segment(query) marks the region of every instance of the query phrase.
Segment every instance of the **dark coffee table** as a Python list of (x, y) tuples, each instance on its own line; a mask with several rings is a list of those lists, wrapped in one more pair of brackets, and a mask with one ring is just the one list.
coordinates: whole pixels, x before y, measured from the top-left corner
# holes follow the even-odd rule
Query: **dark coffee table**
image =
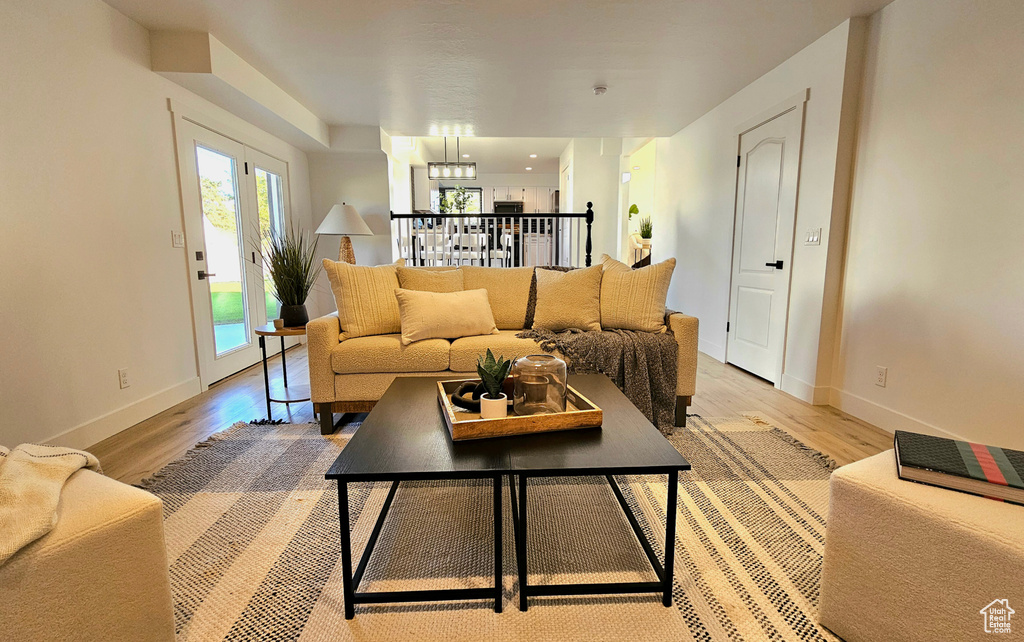
[[(502, 612), (502, 481), (507, 475), (512, 495), (513, 523), (520, 590), (520, 609), (526, 611), (529, 596), (635, 593), (661, 592), (664, 606), (671, 606), (678, 472), (691, 469), (689, 464), (606, 377), (599, 375), (571, 375), (570, 383), (604, 410), (603, 428), (457, 442), (452, 442), (438, 406), (436, 381), (446, 378), (412, 377), (396, 378), (326, 474), (326, 478), (338, 481), (345, 619), (354, 617), (354, 604), (479, 599), (494, 599), (495, 612)], [(372, 592), (357, 591), (401, 480), (491, 479), (493, 483), (495, 587), (491, 588)], [(527, 550), (527, 490), (529, 477), (605, 476), (656, 575), (658, 581), (530, 586)], [(666, 474), (669, 481), (664, 563), (659, 560), (612, 476), (626, 474)], [(360, 481), (392, 481), (391, 488), (354, 572), (352, 568), (347, 484)]]

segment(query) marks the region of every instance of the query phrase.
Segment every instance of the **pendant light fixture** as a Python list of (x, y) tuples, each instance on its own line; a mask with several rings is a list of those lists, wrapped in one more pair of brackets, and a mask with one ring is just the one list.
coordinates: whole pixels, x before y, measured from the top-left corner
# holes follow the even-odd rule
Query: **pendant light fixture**
[[(447, 136), (444, 139), (445, 158), (444, 162), (428, 162), (428, 177), (432, 180), (477, 180), (476, 166), (476, 162), (461, 162), (457, 161), (449, 162), (447, 156)], [(458, 137), (456, 137), (457, 150), (456, 159), (461, 158), (460, 151), (460, 142)]]

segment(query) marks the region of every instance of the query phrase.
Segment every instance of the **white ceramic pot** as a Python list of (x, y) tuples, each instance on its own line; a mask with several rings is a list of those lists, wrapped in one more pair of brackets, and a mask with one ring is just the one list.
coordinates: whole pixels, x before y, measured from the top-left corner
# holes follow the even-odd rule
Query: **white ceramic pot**
[(652, 239), (648, 238), (641, 240), (642, 247), (645, 249), (649, 249), (651, 247), (651, 243)]
[(481, 413), (481, 418), (485, 419), (504, 418), (507, 416), (507, 396), (503, 393), (496, 399), (491, 399), (487, 393), (480, 396)]

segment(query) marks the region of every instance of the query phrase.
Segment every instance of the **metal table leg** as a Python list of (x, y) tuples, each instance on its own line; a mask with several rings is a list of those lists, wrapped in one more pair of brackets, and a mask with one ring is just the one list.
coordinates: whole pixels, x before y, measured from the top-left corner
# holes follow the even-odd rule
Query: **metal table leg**
[(502, 551), (503, 547), (502, 534), (503, 521), (502, 516), (502, 476), (498, 475), (493, 479), (494, 489), (494, 538), (495, 594), (494, 609), (496, 614), (502, 612), (503, 567), (502, 562)]
[(286, 362), (285, 347), (285, 338), (283, 335), (280, 337), (281, 341), (281, 348), (282, 366), (283, 382), (284, 388), (287, 389), (288, 385)]
[(343, 579), (343, 594), (345, 619), (350, 620), (354, 618), (354, 591), (352, 573), (350, 527), (347, 486), (347, 482), (339, 479), (338, 483), (341, 544), (341, 551)]
[(272, 420), (271, 400), (270, 395), (269, 379), (265, 336), (259, 335), (259, 344), (262, 354), (262, 361), (265, 384), (265, 390), (267, 410), (267, 416), (268, 420)]
[(665, 551), (663, 577), (663, 605), (669, 607), (672, 603), (672, 595), (675, 543), (676, 518), (677, 508), (677, 479), (678, 471), (674, 470), (668, 474), (668, 493), (666, 519)]
[(517, 559), (519, 571), (520, 593), (520, 610), (525, 612), (527, 608), (528, 569), (527, 560), (527, 475), (519, 475), (519, 490), (518, 497), (519, 505), (518, 510), (519, 528)]

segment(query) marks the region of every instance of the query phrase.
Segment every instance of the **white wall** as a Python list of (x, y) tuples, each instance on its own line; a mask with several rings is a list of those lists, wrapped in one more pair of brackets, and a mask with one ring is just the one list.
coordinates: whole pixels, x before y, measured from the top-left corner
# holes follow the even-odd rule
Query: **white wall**
[[(883, 427), (951, 433), (971, 440), (1024, 449), (1024, 218), (1021, 211), (1021, 189), (1024, 184), (1024, 3), (1014, 0), (989, 0), (979, 3), (950, 0), (896, 0), (870, 19), (844, 287), (841, 338), (835, 370), (832, 404)], [(874, 386), (875, 366), (889, 367), (887, 387)]]
[[(0, 225), (0, 285), (0, 324), (5, 330), (0, 359), (0, 444), (50, 441), (85, 447), (182, 400), (199, 391), (185, 253), (171, 246), (170, 231), (183, 229), (169, 96), (231, 127), (290, 164), (292, 208), (304, 226), (309, 220), (309, 190), (305, 154), (262, 133), (149, 70), (149, 32), (99, 0), (8, 0), (0, 4), (0, 61)], [(119, 390), (117, 369), (128, 367), (132, 386)]]
[(619, 190), (621, 176), (620, 163), (622, 148), (622, 139), (604, 138), (576, 138), (570, 142), (560, 159), (560, 171), (571, 161), (573, 183), (568, 190), (571, 194), (572, 203), (568, 202), (568, 196), (563, 197), (563, 212), (580, 213), (587, 212), (587, 202), (593, 202), (594, 220), (592, 231), (592, 261), (598, 263), (602, 252), (616, 257), (620, 245)]
[[(700, 318), (700, 350), (719, 360), (725, 357), (733, 233), (738, 127), (809, 87), (811, 95), (806, 107), (796, 226), (798, 242), (806, 228), (822, 227), (822, 244), (816, 247), (795, 243), (792, 275), (783, 389), (809, 401), (827, 403), (833, 352), (829, 321), (837, 304), (849, 167), (841, 157), (853, 133), (841, 129), (842, 116), (853, 119), (857, 83), (846, 84), (847, 67), (857, 68), (863, 34), (863, 20), (853, 20), (843, 23), (670, 138), (657, 139), (653, 260), (675, 255), (678, 261), (668, 299), (668, 306)], [(818, 340), (824, 334), (829, 341), (824, 346)]]
[[(374, 151), (317, 153), (308, 154), (314, 230), (334, 204), (344, 202), (354, 206), (374, 233), (374, 236), (350, 236), (357, 263), (363, 265), (378, 265), (392, 262), (388, 157), (382, 150)], [(321, 275), (316, 288), (320, 314), (327, 314), (337, 309), (326, 275)], [(319, 239), (318, 254), (322, 257), (337, 261), (340, 237), (326, 236)]]

